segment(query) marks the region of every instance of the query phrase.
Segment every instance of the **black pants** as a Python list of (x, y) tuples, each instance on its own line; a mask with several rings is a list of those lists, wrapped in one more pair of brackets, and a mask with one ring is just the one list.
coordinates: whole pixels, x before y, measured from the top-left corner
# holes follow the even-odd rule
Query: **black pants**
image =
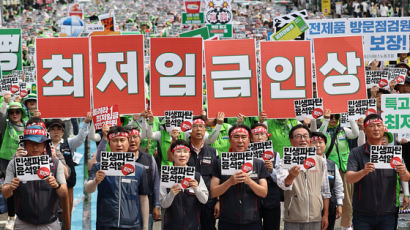
[(15, 208), (14, 195), (10, 197), (7, 200), (8, 216), (10, 217), (14, 217), (15, 215)]
[(214, 208), (216, 201), (214, 198), (213, 200), (211, 200), (205, 204), (202, 204), (201, 207), (200, 218), (201, 230), (216, 230), (216, 225), (215, 227), (216, 221), (214, 217)]
[(334, 230), (335, 223), (336, 219), (336, 203), (332, 202), (330, 202), (329, 205), (328, 224), (329, 222), (327, 229), (328, 230)]
[(262, 223), (263, 230), (279, 230), (280, 228), (280, 221), (281, 215), (280, 204), (278, 207), (266, 208), (262, 207), (261, 209)]

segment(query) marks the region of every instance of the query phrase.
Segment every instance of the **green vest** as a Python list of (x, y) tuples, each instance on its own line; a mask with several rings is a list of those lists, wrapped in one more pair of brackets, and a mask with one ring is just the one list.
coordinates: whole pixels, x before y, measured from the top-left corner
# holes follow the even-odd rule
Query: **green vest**
[[(350, 152), (349, 145), (344, 131), (342, 128), (342, 130), (338, 132), (336, 140), (331, 152), (328, 156), (328, 160), (329, 159), (336, 163), (339, 169), (340, 169), (344, 172), (346, 172), (348, 159)], [(326, 133), (327, 143), (326, 149), (325, 152), (326, 153), (331, 143), (332, 137), (328, 134), (330, 133)]]
[(12, 128), (10, 123), (8, 122), (7, 122), (5, 131), (3, 137), (3, 141), (0, 150), (0, 158), (8, 160), (11, 160), (12, 156), (14, 155), (16, 151), (19, 146), (19, 135), (23, 135), (23, 132), (19, 132)]
[[(218, 151), (220, 158), (222, 153), (223, 152), (229, 152), (230, 145), (229, 140), (229, 134), (228, 136), (229, 128), (229, 124), (225, 123), (223, 123), (219, 133), (219, 135), (215, 142), (212, 144), (210, 145)], [(212, 132), (212, 128), (207, 128), (208, 133), (210, 133)]]
[[(254, 123), (255, 119), (254, 117), (246, 117), (243, 122), (243, 124), (249, 127), (250, 129), (253, 123)], [(237, 123), (237, 118), (227, 118), (227, 123), (233, 126), (234, 125)]]
[[(171, 144), (171, 135), (165, 130), (160, 130), (161, 134), (161, 152), (162, 156), (161, 161), (161, 165), (173, 165), (173, 163), (169, 161), (168, 162), (167, 152)], [(180, 131), (180, 136), (179, 134), (178, 139), (183, 139), (184, 141), (184, 133)]]
[(283, 147), (290, 146), (291, 146), (291, 144), (289, 138), (289, 132), (294, 125), (295, 127), (298, 123), (299, 122), (295, 119), (268, 119), (267, 121), (268, 127), (268, 131), (271, 135), (268, 140), (272, 140), (273, 147), (274, 151), (279, 152), (280, 156), (283, 157)]

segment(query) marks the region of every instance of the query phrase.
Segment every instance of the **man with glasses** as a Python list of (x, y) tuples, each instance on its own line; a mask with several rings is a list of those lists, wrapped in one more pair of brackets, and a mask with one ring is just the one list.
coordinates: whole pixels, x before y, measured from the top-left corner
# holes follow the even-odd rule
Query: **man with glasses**
[[(214, 173), (211, 182), (211, 196), (214, 198), (219, 197), (220, 201), (220, 217), (218, 227), (219, 230), (261, 230), (260, 213), (260, 198), (265, 198), (267, 195), (267, 179), (270, 175), (265, 166), (263, 161), (253, 158), (252, 172), (247, 173), (240, 171), (231, 176), (225, 175), (221, 175), (221, 161), (214, 167)], [(241, 124), (235, 124), (229, 131), (229, 137), (230, 147), (232, 152), (243, 152), (247, 151), (250, 141), (250, 135), (251, 131), (248, 126)]]
[(382, 140), (384, 133), (384, 127), (382, 119), (378, 114), (370, 114), (364, 120), (364, 130), (366, 137), (366, 143), (352, 150), (348, 160), (346, 179), (348, 183), (354, 183), (353, 206), (353, 228), (363, 230), (375, 230), (379, 229), (388, 230), (395, 230), (396, 198), (397, 194), (396, 187), (398, 181), (397, 174), (402, 181), (409, 181), (410, 175), (405, 166), (401, 163), (395, 166), (395, 169), (376, 169), (374, 164), (370, 160), (370, 145), (382, 145)]
[[(285, 200), (285, 214), (284, 219), (285, 225), (285, 229), (290, 230), (323, 230), (327, 228), (328, 224), (328, 214), (329, 200), (331, 196), (329, 185), (327, 169), (327, 163), (325, 159), (315, 156), (316, 165), (314, 170), (301, 171), (300, 166), (294, 166), (289, 170), (280, 165), (277, 174), (277, 180), (278, 186), (284, 190)], [(310, 147), (311, 130), (300, 124), (293, 127), (289, 133), (289, 139), (293, 147)]]
[[(218, 156), (218, 152), (213, 147), (204, 144), (204, 138), (206, 130), (206, 126), (205, 122), (202, 118), (198, 118), (193, 121), (192, 132), (190, 136), (190, 157), (188, 163), (189, 166), (195, 166), (196, 172), (200, 173), (209, 192), (210, 189), (210, 183), (212, 176), (213, 168), (217, 161)], [(201, 204), (201, 218), (201, 229), (204, 230), (210, 229), (211, 230), (217, 229), (215, 227), (215, 220), (219, 215), (219, 201), (215, 198), (212, 199), (209, 193), (208, 202), (205, 204)]]

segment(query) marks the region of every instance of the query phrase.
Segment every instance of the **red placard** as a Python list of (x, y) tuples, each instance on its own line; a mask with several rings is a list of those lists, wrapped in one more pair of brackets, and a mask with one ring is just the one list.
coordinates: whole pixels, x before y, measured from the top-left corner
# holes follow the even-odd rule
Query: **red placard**
[(314, 46), (316, 67), (317, 85), (318, 97), (324, 98), (324, 109), (330, 109), (332, 113), (340, 113), (347, 112), (347, 106), (340, 106), (343, 105), (347, 105), (348, 100), (366, 99), (366, 91), (362, 38), (361, 36), (352, 36), (348, 37), (343, 37), (321, 38), (314, 39)]
[(106, 124), (110, 127), (115, 126), (121, 126), (120, 114), (118, 110), (118, 106), (116, 105), (113, 105), (109, 106), (105, 106), (98, 108), (94, 108), (93, 111), (93, 122), (95, 130), (103, 129), (102, 128), (105, 123)]
[(116, 104), (121, 114), (130, 114), (139, 113), (145, 109), (144, 76), (144, 64), (143, 35), (115, 35), (111, 36), (91, 36), (92, 69), (93, 85), (93, 104), (95, 109), (107, 105), (112, 105)]
[(38, 98), (38, 107), (41, 112), (43, 118), (81, 117), (84, 117), (91, 107), (89, 65), (89, 53), (88, 38), (39, 38), (36, 40), (37, 60), (37, 76)]
[(151, 109), (155, 115), (163, 116), (166, 110), (185, 110), (193, 111), (194, 115), (199, 115), (202, 109), (202, 38), (151, 38)]
[(206, 73), (208, 112), (208, 117), (215, 118), (218, 112), (224, 112), (226, 117), (235, 117), (240, 113), (246, 116), (258, 116), (259, 111), (258, 100), (258, 95), (255, 52), (255, 41), (252, 39), (245, 39), (241, 40), (232, 40), (204, 41), (205, 51)]
[(262, 84), (262, 110), (267, 114), (268, 118), (295, 118), (294, 104), (294, 100), (308, 98), (312, 98), (311, 56), (310, 41), (275, 41), (273, 42), (261, 42), (261, 62)]

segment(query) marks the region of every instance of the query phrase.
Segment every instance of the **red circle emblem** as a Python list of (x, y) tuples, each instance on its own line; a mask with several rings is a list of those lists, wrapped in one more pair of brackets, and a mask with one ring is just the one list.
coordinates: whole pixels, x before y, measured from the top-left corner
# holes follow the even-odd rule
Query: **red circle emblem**
[(49, 169), (45, 167), (41, 167), (37, 172), (38, 177), (43, 180), (44, 179), (46, 179), (49, 175), (50, 177), (50, 171)]
[(253, 170), (253, 166), (251, 162), (248, 162), (242, 165), (242, 172), (247, 173)]
[(312, 112), (313, 119), (314, 118), (316, 119), (322, 116), (323, 114), (323, 110), (320, 108), (315, 108)]
[(391, 167), (394, 168), (399, 164), (403, 163), (402, 162), (400, 158), (398, 157), (393, 157), (391, 161), (390, 162)]
[(388, 81), (385, 79), (381, 79), (379, 82), (379, 87), (382, 88), (388, 85)]
[(192, 129), (192, 125), (190, 121), (185, 121), (181, 124), (181, 128), (182, 132), (185, 132)]
[(269, 151), (265, 151), (262, 156), (263, 160), (269, 160), (273, 158), (274, 157), (273, 152)]
[(189, 183), (191, 180), (191, 178), (184, 178), (181, 182), (181, 187), (182, 185), (183, 189), (185, 189), (189, 187)]
[(132, 173), (134, 173), (135, 169), (133, 165), (129, 164), (124, 164), (121, 169), (121, 170), (123, 174), (124, 175), (126, 176)]
[(305, 160), (304, 163), (304, 168), (307, 170), (311, 168), (315, 167), (315, 160), (313, 158), (309, 158)]

